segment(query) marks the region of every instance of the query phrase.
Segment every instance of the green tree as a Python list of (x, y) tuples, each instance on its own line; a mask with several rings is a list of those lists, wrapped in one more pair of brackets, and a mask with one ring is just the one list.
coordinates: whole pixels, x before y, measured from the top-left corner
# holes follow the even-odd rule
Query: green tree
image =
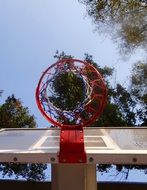
[(136, 102), (133, 98), (130, 92), (129, 92), (123, 87), (121, 86), (123, 85), (117, 84), (116, 88), (113, 93), (113, 102), (115, 102), (115, 104), (119, 109), (120, 113), (121, 111), (121, 116), (124, 121), (126, 122), (126, 126), (135, 126), (136, 124), (136, 117), (135, 108), (137, 103)]
[(84, 86), (83, 82), (81, 78), (76, 76), (73, 72), (67, 72), (65, 73), (59, 73), (56, 77), (53, 82), (53, 89), (55, 93), (54, 96), (50, 97), (51, 103), (52, 101), (54, 105), (59, 108), (67, 111), (72, 110), (81, 102), (84, 100), (85, 96), (84, 90)]
[(139, 100), (144, 103), (147, 103), (147, 64), (144, 60), (144, 62), (138, 61), (140, 62), (135, 63), (132, 69), (131, 82), (131, 91), (135, 97)]
[(13, 95), (9, 97), (8, 97), (3, 105), (0, 106), (0, 128), (34, 128), (36, 127), (36, 124), (34, 116), (29, 114), (29, 111), (27, 107), (23, 107), (23, 106), (20, 100), (15, 98), (15, 96)]
[(98, 31), (103, 32), (105, 32), (112, 36), (113, 39), (118, 42), (119, 40), (121, 49), (125, 50), (125, 53), (131, 51), (129, 50), (133, 50), (138, 47), (142, 47), (146, 50), (147, 38), (147, 26), (146, 22), (147, 16), (147, 1), (145, 0), (128, 0), (124, 1), (120, 0), (97, 0), (99, 1), (93, 0), (79, 0), (79, 2), (82, 2), (86, 7), (88, 15), (92, 18), (94, 23), (96, 24)]
[[(28, 108), (23, 106), (21, 101), (18, 99), (13, 95), (6, 99), (5, 103), (0, 106), (0, 128), (34, 128), (36, 127), (36, 123), (33, 115), (30, 115), (29, 112)], [(17, 178), (20, 176), (28, 180), (34, 181), (37, 180), (43, 180), (45, 179), (45, 175), (44, 171), (47, 167), (47, 165), (45, 164), (24, 164), (4, 163), (0, 163), (0, 170), (2, 173), (3, 177), (7, 174), (10, 178), (13, 174)]]
[(147, 64), (144, 60), (143, 62), (140, 61), (135, 64), (134, 65), (132, 69), (131, 82), (131, 92), (135, 99), (137, 99), (139, 107), (137, 111), (138, 119), (141, 122), (139, 123), (143, 126), (146, 126), (147, 124), (147, 116), (146, 118), (147, 112)]

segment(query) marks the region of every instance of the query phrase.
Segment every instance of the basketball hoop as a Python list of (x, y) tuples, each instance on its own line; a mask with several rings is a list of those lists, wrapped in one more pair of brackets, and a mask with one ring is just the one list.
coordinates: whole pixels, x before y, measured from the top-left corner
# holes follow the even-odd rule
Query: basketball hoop
[[(64, 127), (75, 127), (77, 128), (81, 126), (88, 126), (97, 119), (103, 110), (106, 102), (106, 87), (104, 81), (102, 77), (96, 68), (89, 63), (88, 62), (75, 59), (62, 59), (52, 65), (47, 69), (43, 72), (36, 90), (36, 99), (38, 107), (45, 118), (55, 126)], [(67, 79), (71, 78), (75, 84), (73, 84), (66, 86), (65, 85), (69, 83), (66, 81), (66, 84), (61, 83), (65, 80), (69, 80)], [(70, 99), (74, 98), (80, 99), (80, 103), (78, 99), (74, 104), (72, 101), (66, 102)], [(56, 92), (55, 86), (58, 85), (58, 91), (60, 91), (60, 94)], [(80, 90), (82, 92), (76, 94), (76, 90)], [(62, 97), (62, 93), (67, 93), (67, 94)], [(72, 85), (76, 88), (72, 90)], [(64, 91), (68, 91), (70, 92), (61, 92), (62, 90)], [(68, 103), (68, 107), (65, 105)], [(73, 98), (72, 93), (74, 96)]]

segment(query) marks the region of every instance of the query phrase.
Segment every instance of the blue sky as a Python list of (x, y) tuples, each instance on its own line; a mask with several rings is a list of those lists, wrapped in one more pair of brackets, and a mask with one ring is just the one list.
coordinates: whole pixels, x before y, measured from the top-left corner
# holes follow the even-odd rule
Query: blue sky
[[(9, 95), (13, 93), (24, 102), (24, 105), (29, 107), (31, 113), (36, 116), (38, 127), (45, 127), (49, 125), (40, 114), (36, 106), (34, 95), (37, 84), (42, 72), (50, 65), (55, 62), (53, 57), (57, 49), (60, 51), (64, 51), (68, 54), (72, 55), (79, 59), (83, 59), (84, 53), (88, 53), (92, 55), (95, 61), (96, 61), (102, 66), (114, 66), (117, 71), (116, 80), (123, 83), (128, 75), (131, 67), (131, 61), (124, 62), (121, 60), (116, 47), (109, 38), (98, 34), (98, 32), (94, 32), (95, 27), (86, 14), (86, 10), (84, 6), (76, 1), (63, 0), (61, 1), (35, 0), (0, 0), (0, 66), (0, 89), (3, 89), (4, 91), (1, 101), (3, 101)], [(138, 55), (133, 58), (135, 60)]]
[(42, 72), (56, 60), (53, 57), (56, 51), (56, 50), (63, 51), (74, 56), (78, 59), (83, 59), (84, 53), (88, 53), (92, 55), (95, 61), (96, 61), (102, 66), (106, 66), (115, 67), (117, 73), (114, 78), (122, 83), (126, 81), (131, 69), (131, 63), (138, 59), (142, 56), (142, 53), (135, 54), (130, 60), (122, 60), (118, 53), (117, 46), (113, 44), (111, 40), (107, 37), (94, 32), (95, 27), (86, 14), (86, 10), (84, 6), (76, 1), (63, 0), (61, 1), (37, 0), (0, 0), (0, 89), (4, 90), (0, 103), (3, 103), (8, 96), (14, 93), (16, 97), (21, 99), (25, 106), (28, 106), (31, 113), (35, 115), (39, 127), (46, 127), (50, 125), (42, 116), (37, 108), (35, 100), (35, 89)]

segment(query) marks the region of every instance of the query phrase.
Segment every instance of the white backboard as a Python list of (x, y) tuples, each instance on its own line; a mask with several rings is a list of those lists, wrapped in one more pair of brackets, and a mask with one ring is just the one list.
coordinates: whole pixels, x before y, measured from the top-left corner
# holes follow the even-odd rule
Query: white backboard
[[(84, 128), (84, 137), (85, 147), (87, 155), (87, 164), (93, 164), (97, 163), (100, 164), (136, 164), (134, 165), (142, 164), (147, 165), (147, 127), (135, 128), (130, 128), (124, 127), (122, 128)], [(43, 129), (0, 129), (0, 162), (11, 162), (34, 163), (58, 163), (58, 158), (60, 135), (60, 129), (47, 128)]]

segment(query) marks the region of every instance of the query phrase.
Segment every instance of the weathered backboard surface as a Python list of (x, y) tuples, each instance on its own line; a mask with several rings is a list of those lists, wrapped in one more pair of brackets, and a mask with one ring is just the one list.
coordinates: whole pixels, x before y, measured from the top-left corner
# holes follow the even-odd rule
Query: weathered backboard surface
[[(136, 164), (134, 165), (142, 164), (147, 165), (147, 128), (128, 128), (122, 127), (124, 128), (84, 128), (84, 135), (85, 147), (87, 155), (87, 163), (96, 164), (94, 163), (105, 164)], [(47, 128), (45, 129), (0, 129), (0, 162), (18, 162), (41, 163), (58, 163), (58, 156), (60, 136), (60, 129)]]

